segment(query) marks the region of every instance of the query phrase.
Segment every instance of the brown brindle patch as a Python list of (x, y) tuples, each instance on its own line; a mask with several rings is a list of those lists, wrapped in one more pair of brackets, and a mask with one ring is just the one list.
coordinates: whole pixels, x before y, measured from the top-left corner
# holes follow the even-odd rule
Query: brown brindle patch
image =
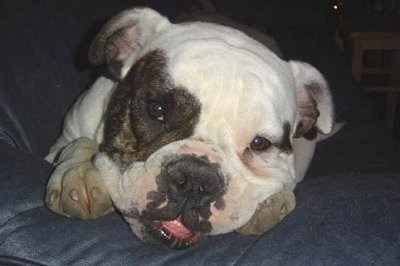
[[(132, 161), (142, 161), (158, 149), (167, 144), (191, 136), (198, 119), (200, 112), (200, 104), (195, 97), (182, 88), (174, 86), (166, 70), (167, 63), (163, 51), (155, 50), (142, 57), (132, 68), (125, 78), (118, 85), (109, 106), (109, 110), (105, 119), (104, 141), (99, 149), (104, 151), (122, 167), (129, 165)], [(151, 116), (148, 111), (148, 104), (155, 101), (163, 105), (164, 111), (164, 119), (160, 121)]]

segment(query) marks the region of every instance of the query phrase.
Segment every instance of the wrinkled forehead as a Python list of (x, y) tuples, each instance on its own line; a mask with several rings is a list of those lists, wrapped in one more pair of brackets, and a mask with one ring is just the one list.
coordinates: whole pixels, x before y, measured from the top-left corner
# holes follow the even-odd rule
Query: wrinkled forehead
[[(244, 106), (249, 110), (249, 106), (259, 104), (259, 112), (279, 115), (277, 123), (293, 119), (293, 111), (285, 106), (294, 106), (294, 82), (287, 63), (282, 60), (266, 47), (239, 31), (226, 27), (213, 24), (197, 22), (193, 23), (173, 25), (166, 31), (160, 34), (144, 51), (159, 49), (166, 55), (166, 70), (175, 86), (184, 88), (196, 97), (202, 104), (206, 103), (211, 107), (218, 102), (219, 108), (223, 102), (232, 108), (225, 108), (228, 113), (233, 109), (237, 110), (239, 106)], [(253, 113), (252, 117), (256, 117)]]
[(197, 97), (202, 103), (206, 102), (210, 104), (214, 101), (229, 103), (232, 108), (238, 108), (238, 105), (248, 106), (260, 103), (260, 112), (267, 112), (281, 115), (285, 119), (291, 119), (293, 113), (286, 106), (294, 103), (294, 82), (286, 61), (282, 60), (266, 47), (238, 31), (217, 25), (202, 23), (189, 24), (168, 33), (168, 41), (163, 41), (168, 63), (168, 71), (175, 85), (184, 87)]
[(278, 93), (285, 93), (280, 87), (285, 86), (285, 80), (281, 80), (280, 76), (284, 76), (274, 66), (269, 64), (261, 58), (245, 49), (232, 47), (221, 41), (216, 40), (212, 42), (202, 41), (193, 44), (191, 49), (177, 51), (168, 53), (168, 69), (173, 81), (179, 86), (182, 86), (188, 89), (193, 93), (200, 96), (199, 92), (205, 93), (209, 91), (217, 94), (220, 90), (225, 93), (241, 93), (243, 89), (258, 95), (265, 94), (276, 99), (283, 97)]
[(175, 25), (168, 31), (161, 35), (157, 42), (161, 49), (165, 51), (168, 59), (170, 72), (176, 81), (185, 80), (187, 75), (213, 77), (213, 74), (222, 78), (231, 78), (240, 74), (245, 75), (251, 74), (260, 78), (264, 81), (274, 84), (281, 82), (282, 77), (287, 77), (288, 68), (286, 63), (278, 57), (270, 50), (263, 45), (239, 31), (229, 28), (213, 24), (203, 23), (194, 23), (185, 25)]

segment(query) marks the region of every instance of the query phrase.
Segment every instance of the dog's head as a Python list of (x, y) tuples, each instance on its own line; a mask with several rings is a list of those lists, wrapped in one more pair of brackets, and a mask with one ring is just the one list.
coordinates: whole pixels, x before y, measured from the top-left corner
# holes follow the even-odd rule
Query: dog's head
[(284, 61), (261, 44), (242, 33), (227, 27), (204, 23), (173, 24), (153, 10), (145, 8), (124, 11), (109, 22), (97, 37), (90, 50), (90, 60), (95, 63), (107, 63), (116, 80), (116, 89), (105, 119), (105, 134), (100, 153), (94, 161), (105, 181), (115, 205), (130, 224), (133, 231), (139, 238), (147, 242), (178, 248), (193, 245), (205, 235), (214, 235), (232, 231), (242, 226), (251, 219), (259, 203), (284, 188), (293, 189), (295, 176), (292, 142), (294, 137), (314, 138), (318, 132), (328, 133), (332, 126), (332, 103), (326, 82), (318, 71), (306, 63)]

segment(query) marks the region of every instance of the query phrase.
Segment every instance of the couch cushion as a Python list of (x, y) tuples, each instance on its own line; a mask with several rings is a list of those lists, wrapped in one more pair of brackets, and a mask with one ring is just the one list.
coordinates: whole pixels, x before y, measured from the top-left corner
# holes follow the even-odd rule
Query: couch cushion
[(315, 179), (306, 179), (296, 188), (297, 208), (277, 226), (262, 237), (244, 236), (234, 233), (211, 237), (191, 249), (180, 251), (164, 250), (139, 242), (132, 234), (128, 226), (117, 213), (112, 213), (99, 219), (87, 221), (78, 219), (71, 219), (54, 214), (44, 207), (42, 202), (46, 177), (49, 173), (51, 168), (49, 164), (40, 158), (29, 153), (24, 153), (4, 143), (0, 143), (0, 181), (2, 188), (0, 195), (0, 264), (12, 262), (16, 265), (36, 264), (53, 265), (174, 265), (258, 265), (262, 264), (275, 265), (335, 265), (339, 264), (372, 265), (395, 265), (400, 256), (398, 226), (400, 219), (400, 179), (398, 173), (371, 172), (367, 173), (348, 172), (344, 174), (322, 175)]

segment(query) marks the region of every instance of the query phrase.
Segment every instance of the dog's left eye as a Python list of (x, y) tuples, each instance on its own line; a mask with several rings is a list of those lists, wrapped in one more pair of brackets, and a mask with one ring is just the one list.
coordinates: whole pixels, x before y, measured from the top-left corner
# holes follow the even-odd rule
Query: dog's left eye
[(163, 104), (155, 100), (153, 101), (148, 102), (147, 106), (147, 110), (151, 117), (159, 121), (164, 121), (164, 117), (165, 109)]
[(250, 144), (250, 148), (253, 150), (258, 151), (264, 151), (270, 147), (271, 146), (271, 142), (267, 139), (259, 136), (256, 136), (252, 141)]

